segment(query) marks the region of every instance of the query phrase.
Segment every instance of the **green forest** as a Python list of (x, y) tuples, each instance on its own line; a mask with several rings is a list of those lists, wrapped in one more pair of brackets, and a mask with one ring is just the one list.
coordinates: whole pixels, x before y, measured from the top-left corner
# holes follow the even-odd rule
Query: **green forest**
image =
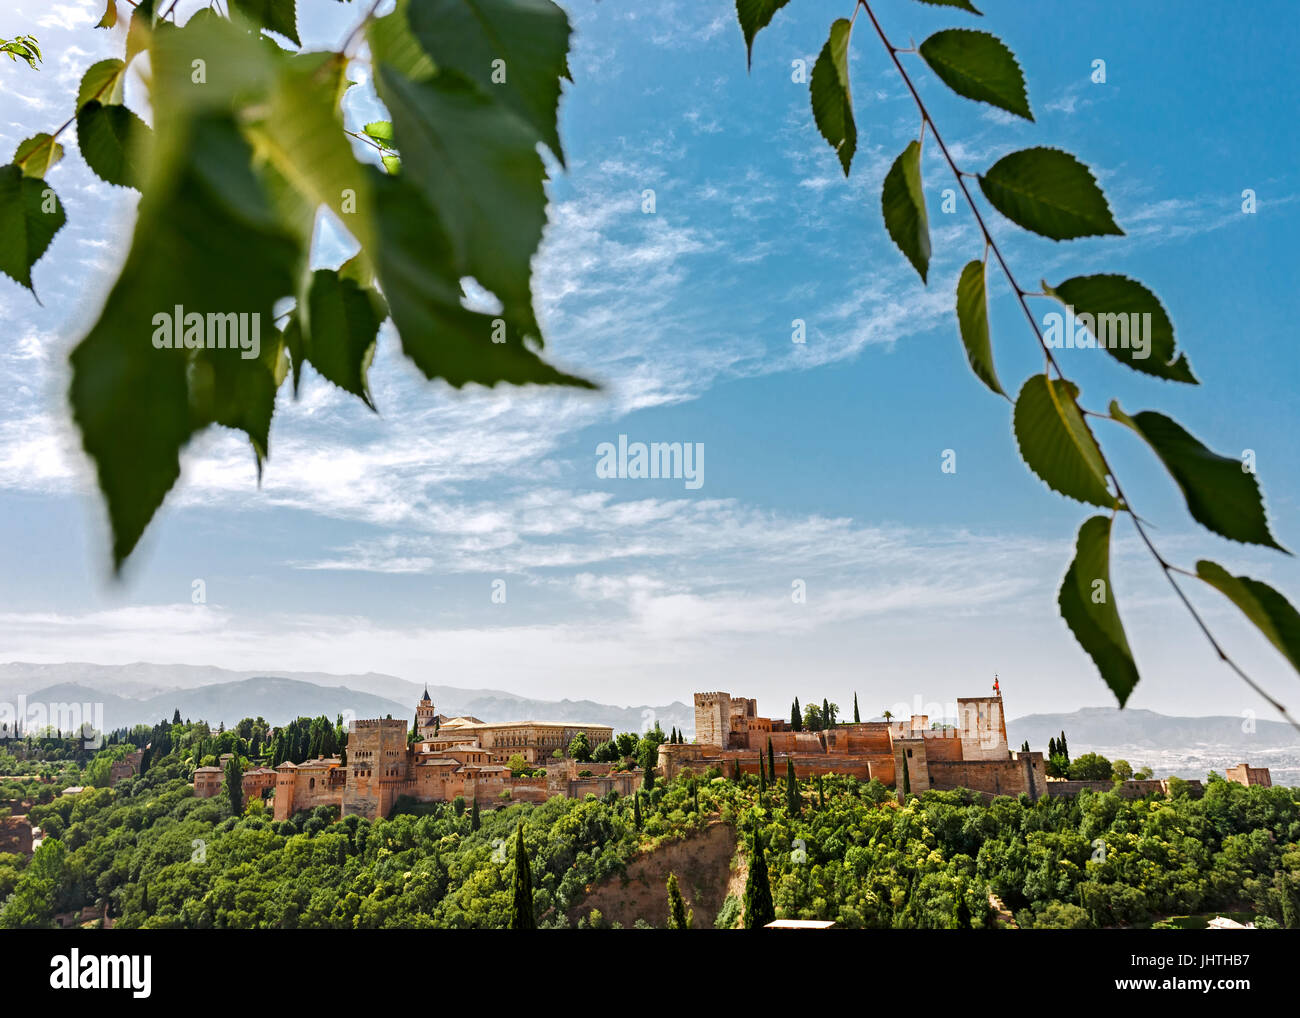
[[(411, 806), (374, 822), (323, 807), (278, 823), (258, 798), (236, 812), (233, 796), (194, 797), (193, 768), (216, 752), (238, 752), (264, 730), (253, 720), (212, 737), (206, 725), (177, 722), (120, 734), (84, 765), (60, 764), (59, 778), (80, 777), (88, 786), (80, 793), (57, 796), (39, 774), (52, 768), (7, 753), (0, 759), (7, 795), (41, 789), (29, 817), (46, 835), (33, 857), (0, 854), (0, 928), (49, 927), (60, 913), (105, 906), (114, 926), (125, 928), (559, 928), (602, 924), (599, 916), (576, 915), (588, 885), (620, 876), (636, 856), (720, 822), (736, 827), (748, 873), (746, 892), (727, 899), (716, 925), (753, 926), (768, 918), (829, 919), (847, 928), (1078, 928), (1160, 924), (1162, 919), (1215, 909), (1249, 911), (1260, 926), (1300, 926), (1300, 806), (1294, 789), (1240, 786), (1212, 774), (1204, 788), (1175, 782), (1173, 796), (1127, 800), (1114, 793), (1085, 793), (1074, 799), (986, 799), (963, 790), (907, 796), (904, 805), (882, 783), (838, 776), (799, 782), (791, 774), (725, 775), (715, 770), (649, 782), (635, 797), (555, 798), (539, 806), (504, 802), (494, 809), (467, 808), (464, 802)], [(283, 730), (276, 752), (302, 756), (335, 734), (328, 722), (304, 720)], [(133, 747), (150, 743), (143, 774), (103, 788), (107, 764)], [(686, 926), (676, 880), (670, 882), (674, 911), (642, 926)]]

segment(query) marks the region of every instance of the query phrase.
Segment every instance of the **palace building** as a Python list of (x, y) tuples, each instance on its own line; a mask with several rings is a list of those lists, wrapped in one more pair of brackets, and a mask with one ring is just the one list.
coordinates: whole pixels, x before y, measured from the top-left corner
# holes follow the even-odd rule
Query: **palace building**
[(798, 778), (837, 773), (868, 780), (876, 778), (886, 785), (916, 793), (932, 789), (966, 788), (993, 796), (1026, 794), (1034, 800), (1049, 792), (1042, 752), (1015, 752), (1008, 747), (1000, 686), (995, 682), (993, 696), (958, 698), (956, 724), (932, 725), (928, 716), (916, 714), (905, 720), (837, 724), (822, 731), (795, 730), (787, 720), (759, 716), (756, 700), (718, 692), (695, 693), (696, 743), (661, 745), (658, 766), (669, 779), (686, 765), (694, 769), (718, 766), (728, 775), (738, 765), (742, 772), (757, 772), (770, 744), (780, 775), (787, 760), (792, 761)]
[[(567, 753), (576, 736), (584, 734), (592, 750), (614, 738), (610, 726), (553, 722), (525, 721), (490, 724), (473, 717), (449, 717), (437, 713), (427, 689), (416, 708), (415, 741), (410, 743), (408, 722), (392, 718), (350, 722), (345, 763), (338, 757), (310, 759), (301, 763), (284, 762), (270, 772), (262, 767), (244, 776), (245, 798), (274, 787), (274, 816), (278, 821), (322, 805), (339, 806), (341, 816), (356, 815), (372, 818), (387, 816), (400, 796), (423, 802), (446, 802), (461, 797), (467, 802), (499, 801), (505, 791), (515, 800), (542, 801), (554, 795), (604, 794), (611, 790), (629, 793), (640, 779), (639, 773), (613, 771), (609, 764), (584, 763), (582, 773)], [(221, 787), (221, 768), (197, 768), (195, 775), (195, 794), (202, 796), (216, 795)], [(546, 775), (514, 779), (508, 762), (515, 756), (546, 769)]]

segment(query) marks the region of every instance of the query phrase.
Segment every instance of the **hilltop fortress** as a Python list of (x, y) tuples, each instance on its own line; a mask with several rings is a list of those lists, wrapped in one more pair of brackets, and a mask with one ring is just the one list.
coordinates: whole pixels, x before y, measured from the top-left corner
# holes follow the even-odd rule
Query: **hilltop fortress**
[[(578, 762), (567, 755), (572, 741), (582, 732), (593, 752), (615, 736), (610, 726), (534, 721), (488, 723), (473, 717), (447, 717), (436, 712), (427, 690), (417, 706), (413, 741), (406, 721), (388, 718), (350, 722), (346, 758), (321, 758), (249, 770), (241, 776), (244, 798), (273, 796), (273, 813), (278, 821), (318, 806), (338, 806), (341, 816), (385, 817), (402, 796), (421, 802), (542, 802), (554, 796), (630, 795), (643, 784), (644, 773), (623, 763)], [(1114, 791), (1127, 798), (1170, 793), (1169, 780), (1133, 779), (1120, 782), (1048, 779), (1044, 753), (1009, 749), (1001, 690), (995, 681), (993, 696), (957, 698), (955, 724), (934, 722), (924, 713), (902, 720), (837, 722), (822, 730), (798, 730), (785, 720), (759, 716), (756, 700), (718, 691), (694, 693), (696, 739), (693, 743), (666, 742), (659, 746), (656, 771), (669, 780), (685, 770), (757, 773), (766, 763), (769, 745), (778, 776), (792, 763), (799, 780), (832, 773), (881, 782), (900, 795), (965, 788), (988, 796), (1073, 796), (1084, 790)], [(197, 767), (194, 776), (195, 794), (203, 798), (220, 794), (225, 779), (222, 767)], [(1269, 770), (1242, 764), (1228, 770), (1227, 779), (1246, 785), (1270, 785)], [(515, 777), (507, 761), (520, 756), (535, 773)]]
[[(578, 797), (615, 790), (629, 794), (641, 776), (630, 772), (613, 772), (610, 764), (584, 763), (581, 775), (576, 762), (565, 755), (575, 736), (584, 732), (592, 750), (613, 738), (613, 728), (600, 725), (527, 721), (490, 724), (473, 717), (447, 717), (437, 713), (426, 689), (416, 709), (416, 741), (408, 742), (409, 724), (401, 719), (360, 720), (349, 723), (346, 763), (338, 757), (309, 759), (299, 764), (286, 761), (274, 769), (258, 768), (243, 775), (244, 797), (261, 796), (274, 787), (274, 816), (278, 821), (319, 806), (339, 806), (341, 816), (358, 815), (372, 819), (387, 816), (400, 796), (423, 802), (451, 801), (461, 796), (467, 803), (499, 801), (507, 790), (512, 801), (542, 802), (555, 795)], [(220, 767), (199, 767), (194, 776), (195, 795), (206, 797), (219, 794), (225, 777)], [(516, 754), (532, 765), (544, 765), (545, 776), (514, 777), (507, 763)]]
[(992, 795), (1026, 795), (1033, 801), (1047, 793), (1048, 784), (1042, 752), (1014, 752), (1008, 748), (1001, 692), (995, 687), (995, 695), (957, 699), (957, 725), (932, 725), (927, 715), (913, 715), (905, 720), (851, 723), (840, 722), (822, 731), (793, 730), (789, 721), (758, 716), (756, 700), (718, 692), (695, 693), (696, 742), (692, 744), (665, 744), (660, 747), (658, 765), (667, 778), (689, 765), (692, 769), (716, 766), (731, 774), (738, 764), (742, 772), (757, 773), (770, 741), (775, 759), (792, 761), (798, 778), (833, 773), (852, 775), (864, 781), (874, 778), (889, 786), (916, 793), (934, 789), (966, 788)]

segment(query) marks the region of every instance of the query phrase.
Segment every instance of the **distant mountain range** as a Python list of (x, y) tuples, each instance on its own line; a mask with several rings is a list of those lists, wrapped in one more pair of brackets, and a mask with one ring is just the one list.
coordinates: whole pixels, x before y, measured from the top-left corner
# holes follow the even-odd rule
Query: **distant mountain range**
[(1091, 751), (1112, 759), (1125, 759), (1135, 767), (1150, 766), (1157, 777), (1203, 778), (1211, 769), (1222, 773), (1226, 768), (1244, 762), (1269, 768), (1274, 785), (1300, 786), (1300, 734), (1283, 722), (1247, 720), (1241, 716), (1175, 717), (1140, 709), (1088, 708), (1070, 713), (1029, 715), (1008, 722), (1008, 741), (1014, 749), (1027, 740), (1031, 749), (1046, 752), (1049, 739), (1064, 731), (1072, 758)]
[[(184, 718), (231, 725), (244, 717), (262, 717), (272, 724), (282, 724), (299, 716), (335, 715), (363, 718), (411, 716), (426, 686), (377, 672), (356, 675), (298, 672), (239, 672), (209, 666), (138, 664), (109, 666), (85, 663), (35, 664), (18, 662), (0, 665), (0, 699), (16, 704), (20, 694), (30, 703), (103, 703), (105, 729), (169, 720), (178, 708)], [(498, 690), (474, 690), (431, 684), (427, 686), (438, 712), (448, 715), (472, 715), (488, 721), (532, 720), (606, 724), (618, 731), (640, 731), (645, 723), (657, 720), (665, 732), (674, 726), (689, 733), (693, 730), (693, 708), (678, 701), (664, 706), (615, 706), (587, 700), (547, 701)]]
[(1285, 723), (1257, 720), (1247, 726), (1244, 718), (1231, 716), (1175, 717), (1141, 709), (1088, 708), (1065, 714), (1033, 714), (1008, 722), (1008, 740), (1015, 747), (1029, 740), (1032, 749), (1046, 750), (1048, 739), (1064, 730), (1072, 753), (1091, 745), (1122, 746), (1144, 749), (1190, 749), (1205, 746), (1239, 749), (1248, 753), (1251, 749), (1287, 747), (1300, 751), (1300, 734)]

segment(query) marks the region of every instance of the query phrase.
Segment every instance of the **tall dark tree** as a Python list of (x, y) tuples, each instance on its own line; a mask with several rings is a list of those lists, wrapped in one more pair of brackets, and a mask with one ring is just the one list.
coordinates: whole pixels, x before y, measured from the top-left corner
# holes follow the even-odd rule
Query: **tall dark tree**
[(911, 793), (909, 768), (906, 754), (903, 755), (903, 791), (905, 796)]
[(655, 749), (648, 747), (643, 752), (641, 761), (643, 769), (643, 787), (647, 793), (653, 791), (655, 780), (655, 775), (654, 771), (656, 763), (657, 753)]
[(642, 816), (640, 806), (640, 802), (641, 796), (640, 792), (636, 792), (633, 797), (634, 803), (633, 817), (635, 830), (640, 831), (642, 827)]
[(824, 811), (825, 805), (823, 782), (822, 775), (818, 774), (816, 779), (816, 783), (818, 799), (818, 811)]
[(481, 826), (480, 810), (477, 798), (475, 798), (472, 805), (470, 822), (472, 831), (478, 831)]
[(791, 714), (791, 720), (790, 722), (792, 730), (799, 731), (802, 729), (802, 714), (797, 696), (792, 703)]
[(760, 795), (764, 794), (767, 788), (766, 767), (761, 752), (758, 756), (759, 776), (759, 791)]
[(675, 873), (670, 872), (667, 881), (668, 905), (669, 903), (668, 924), (668, 929), (690, 929), (692, 922), (692, 913), (688, 912), (682, 895), (680, 891)]
[(177, 725), (182, 723), (179, 708), (176, 708), (173, 715), (172, 724)]
[(768, 774), (771, 780), (775, 782), (776, 776), (773, 745), (770, 736), (767, 741)]
[(733, 760), (733, 768), (732, 777), (734, 781), (739, 782), (742, 780), (742, 773), (740, 763), (738, 758)]
[(860, 716), (857, 695), (855, 691), (853, 701), (853, 719), (855, 724), (860, 722)]
[(828, 729), (832, 727), (834, 719), (828, 699), (824, 698), (823, 703), (822, 714), (824, 727)]
[(786, 790), (787, 800), (787, 810), (793, 816), (800, 816), (802, 801), (799, 786), (796, 775), (792, 757), (787, 756)]
[(237, 756), (232, 755), (226, 766), (225, 777), (226, 791), (232, 816), (239, 816), (243, 809), (242, 772)]
[(533, 891), (530, 865), (523, 834), (521, 821), (517, 826), (517, 834), (515, 844), (515, 860), (512, 902), (510, 924), (510, 929), (534, 929), (536, 924), (533, 908)]
[(757, 822), (753, 825), (753, 845), (748, 875), (743, 898), (744, 928), (755, 929), (764, 927), (775, 919), (775, 911), (765, 857)]

